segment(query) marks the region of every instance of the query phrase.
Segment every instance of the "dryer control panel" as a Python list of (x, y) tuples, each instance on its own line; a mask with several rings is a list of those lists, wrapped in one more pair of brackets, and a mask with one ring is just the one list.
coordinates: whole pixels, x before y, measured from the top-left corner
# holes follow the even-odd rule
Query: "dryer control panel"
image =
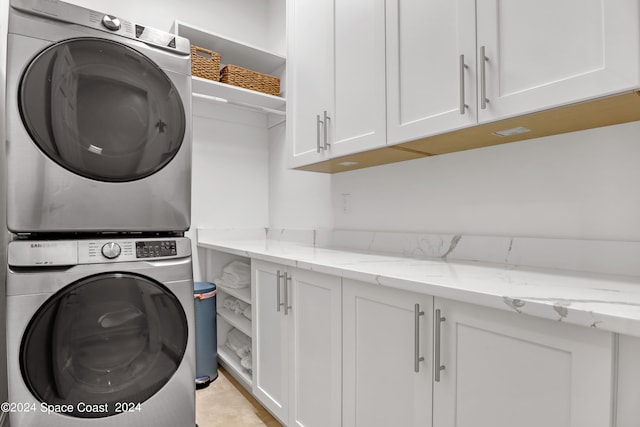
[(116, 16), (57, 0), (11, 0), (11, 7), (26, 13), (73, 24), (79, 25), (141, 41), (147, 44), (156, 46), (169, 51), (186, 56), (190, 55), (190, 43), (188, 39), (174, 34), (140, 25)]

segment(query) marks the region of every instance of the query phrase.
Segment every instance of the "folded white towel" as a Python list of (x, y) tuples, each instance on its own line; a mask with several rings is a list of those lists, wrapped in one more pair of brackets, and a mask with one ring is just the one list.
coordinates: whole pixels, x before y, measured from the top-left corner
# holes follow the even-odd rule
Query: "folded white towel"
[(217, 284), (228, 287), (239, 288), (248, 287), (250, 284), (251, 276), (250, 265), (240, 261), (232, 261), (223, 268), (221, 277), (213, 281)]
[(236, 298), (232, 297), (228, 297), (224, 299), (223, 306), (227, 309), (233, 311), (237, 315), (242, 314), (250, 305)]
[(251, 339), (241, 332), (235, 328), (232, 328), (228, 333), (225, 345), (234, 352), (241, 358), (244, 357), (251, 352)]
[(241, 347), (236, 350), (236, 355), (241, 359), (246, 357), (251, 354), (251, 349), (250, 345), (246, 345)]
[(236, 306), (236, 303), (237, 299), (229, 297), (228, 297), (224, 299), (223, 303), (223, 307), (230, 310), (234, 310)]
[(242, 314), (248, 319), (252, 319), (251, 311), (251, 307), (249, 304), (245, 309)]
[(250, 374), (252, 371), (252, 355), (250, 354), (249, 353), (246, 357), (242, 358), (241, 358), (240, 362), (241, 366), (248, 370)]

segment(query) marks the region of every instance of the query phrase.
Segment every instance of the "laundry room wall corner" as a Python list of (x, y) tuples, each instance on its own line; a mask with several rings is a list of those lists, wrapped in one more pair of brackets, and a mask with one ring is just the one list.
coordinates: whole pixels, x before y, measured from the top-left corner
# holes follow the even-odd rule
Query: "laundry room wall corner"
[[(2, 149), (0, 149), (0, 182), (4, 183), (0, 187), (0, 402), (4, 402), (8, 400), (6, 365), (7, 350), (6, 345), (6, 294), (5, 290), (6, 284), (6, 250), (7, 240), (6, 221), (5, 194), (6, 190), (4, 185), (6, 169), (5, 166), (5, 143), (6, 139), (5, 130), (5, 91), (6, 69), (6, 57), (8, 14), (9, 0), (0, 0), (0, 120), (0, 141), (2, 144)], [(8, 427), (8, 418), (5, 413), (0, 412), (0, 427)]]

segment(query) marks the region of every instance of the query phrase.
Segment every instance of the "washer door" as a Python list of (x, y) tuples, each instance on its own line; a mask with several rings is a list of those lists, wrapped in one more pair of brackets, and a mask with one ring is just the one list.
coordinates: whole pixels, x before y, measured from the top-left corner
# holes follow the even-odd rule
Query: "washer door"
[(167, 75), (150, 59), (128, 46), (109, 40), (94, 38), (78, 38), (67, 40), (50, 46), (33, 59), (24, 72), (19, 87), (19, 107), (24, 125), (38, 147), (49, 157), (67, 170), (87, 178), (109, 182), (122, 182), (140, 179), (155, 173), (169, 163), (178, 151), (184, 138), (186, 122), (184, 108), (177, 90)]
[(20, 357), (22, 375), (28, 388), (39, 401), (51, 405), (71, 405), (62, 407), (65, 415), (83, 418), (96, 418), (114, 415), (124, 408), (119, 404), (126, 403), (133, 409), (152, 396), (165, 385), (176, 371), (186, 350), (188, 334), (187, 319), (178, 299), (163, 285), (149, 278), (129, 273), (102, 273), (82, 279), (62, 289), (46, 301), (31, 320), (23, 336)]

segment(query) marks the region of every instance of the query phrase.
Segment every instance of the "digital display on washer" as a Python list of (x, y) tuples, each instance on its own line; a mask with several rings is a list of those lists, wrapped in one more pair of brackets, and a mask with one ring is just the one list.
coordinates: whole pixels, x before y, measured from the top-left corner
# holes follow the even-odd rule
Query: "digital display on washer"
[(176, 240), (163, 240), (161, 241), (136, 241), (136, 258), (146, 258), (161, 257), (177, 255)]
[(136, 38), (146, 42), (150, 42), (161, 46), (165, 46), (175, 48), (176, 44), (175, 36), (169, 33), (142, 26), (135, 24), (136, 34)]

